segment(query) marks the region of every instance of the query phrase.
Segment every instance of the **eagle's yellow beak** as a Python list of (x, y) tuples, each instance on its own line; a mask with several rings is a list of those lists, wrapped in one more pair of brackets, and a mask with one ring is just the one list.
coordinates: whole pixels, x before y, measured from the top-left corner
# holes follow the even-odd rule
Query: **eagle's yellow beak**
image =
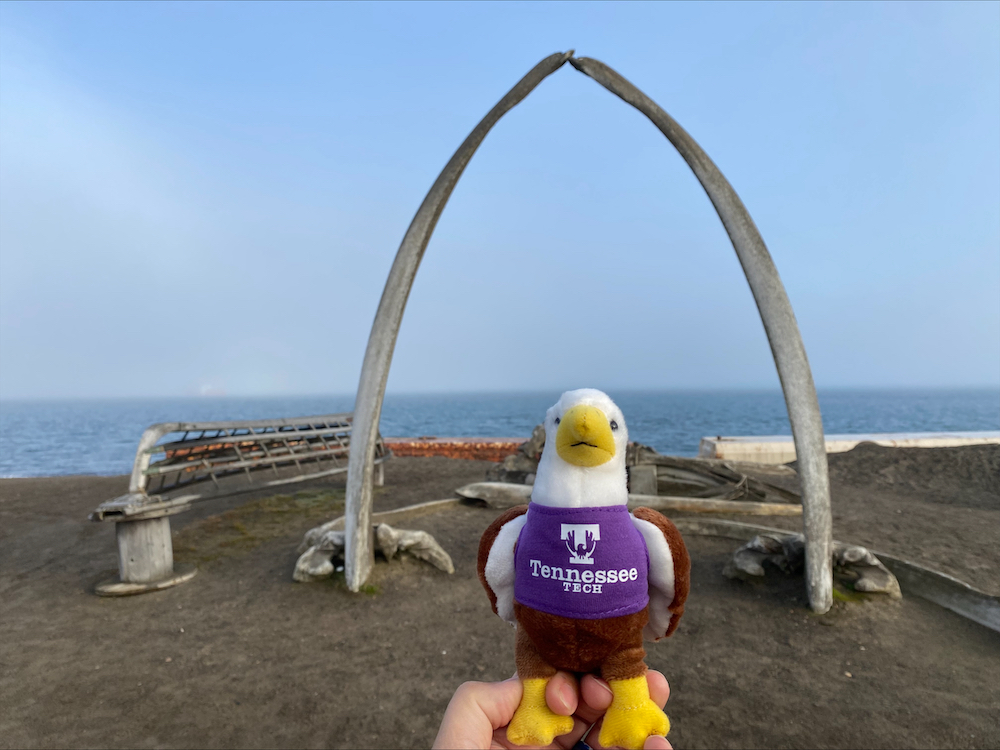
[(581, 404), (570, 408), (561, 418), (556, 437), (556, 447), (558, 455), (567, 462), (578, 466), (589, 467), (601, 465), (612, 459), (616, 452), (613, 434), (608, 420), (604, 413), (595, 407)]

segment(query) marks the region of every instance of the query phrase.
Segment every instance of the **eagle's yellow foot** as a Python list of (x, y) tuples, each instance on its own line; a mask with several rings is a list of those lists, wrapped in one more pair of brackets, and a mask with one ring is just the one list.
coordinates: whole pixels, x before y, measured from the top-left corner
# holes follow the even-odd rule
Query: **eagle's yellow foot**
[(646, 677), (642, 676), (630, 679), (609, 681), (614, 700), (605, 715), (599, 738), (600, 744), (606, 747), (616, 746), (631, 750), (641, 750), (647, 738), (653, 735), (666, 735), (669, 731), (670, 725), (665, 713), (650, 699)]
[(522, 680), (523, 692), (521, 701), (507, 729), (507, 737), (510, 742), (520, 745), (550, 745), (556, 737), (570, 732), (574, 727), (573, 717), (555, 714), (546, 704), (545, 691), (549, 678), (531, 678)]

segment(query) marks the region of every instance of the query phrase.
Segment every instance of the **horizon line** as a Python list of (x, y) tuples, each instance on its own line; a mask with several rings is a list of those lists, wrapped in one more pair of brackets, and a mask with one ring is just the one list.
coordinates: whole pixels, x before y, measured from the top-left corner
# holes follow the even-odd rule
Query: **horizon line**
[[(117, 401), (140, 400), (187, 400), (194, 401), (254, 399), (355, 398), (356, 392), (328, 392), (324, 393), (243, 393), (127, 395), (36, 395), (0, 396), (0, 403), (54, 401)], [(1000, 384), (978, 384), (972, 385), (867, 385), (816, 386), (817, 393), (844, 392), (894, 392), (995, 391), (1000, 397)], [(601, 390), (623, 394), (683, 393), (712, 394), (732, 393), (783, 394), (780, 387), (733, 386), (729, 387), (706, 387), (678, 386), (657, 388), (649, 387), (602, 388)], [(536, 388), (517, 389), (447, 390), (410, 390), (386, 391), (386, 397), (437, 396), (461, 397), (465, 396), (540, 395), (563, 391), (557, 388)]]

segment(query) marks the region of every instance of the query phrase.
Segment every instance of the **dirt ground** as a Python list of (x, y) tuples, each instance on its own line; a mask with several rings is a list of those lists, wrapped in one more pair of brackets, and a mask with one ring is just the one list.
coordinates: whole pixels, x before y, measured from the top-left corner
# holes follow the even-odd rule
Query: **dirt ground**
[[(468, 506), (420, 518), (407, 525), (432, 532), (454, 559), (456, 571), (451, 577), (411, 559), (378, 564), (368, 594), (350, 595), (339, 580), (297, 585), (290, 578), (303, 531), (340, 512), (343, 479), (330, 481), (281, 498), (252, 495), (217, 500), (172, 518), (178, 560), (197, 563), (200, 573), (189, 583), (157, 593), (115, 600), (94, 596), (93, 584), (115, 571), (114, 526), (86, 521), (88, 511), (127, 488), (124, 476), (0, 480), (0, 747), (427, 747), (454, 688), (467, 679), (500, 680), (513, 673), (513, 630), (493, 615), (474, 572), (478, 537), (497, 512)], [(689, 536), (694, 578), (687, 611), (674, 638), (649, 646), (648, 664), (666, 673), (673, 691), (668, 707), (674, 747), (999, 747), (1000, 743), (1000, 635), (914, 596), (896, 602), (846, 593), (826, 616), (814, 616), (807, 608), (801, 578), (772, 573), (758, 584), (729, 581), (720, 572), (737, 542)], [(1000, 589), (1000, 449), (894, 450), (865, 446), (830, 458), (836, 537), (935, 566), (996, 595)], [(376, 497), (376, 510), (447, 497), (461, 484), (482, 479), (490, 463), (414, 457), (387, 463), (386, 486)], [(796, 520), (742, 519), (793, 528)]]

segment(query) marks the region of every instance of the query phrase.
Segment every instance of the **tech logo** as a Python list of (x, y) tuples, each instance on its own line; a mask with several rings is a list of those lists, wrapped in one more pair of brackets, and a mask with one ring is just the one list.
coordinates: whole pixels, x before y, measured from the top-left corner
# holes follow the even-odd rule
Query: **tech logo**
[(566, 546), (570, 553), (570, 563), (580, 565), (594, 565), (592, 556), (596, 548), (596, 542), (600, 540), (600, 524), (571, 524), (563, 523), (560, 530), (560, 539), (566, 542)]

